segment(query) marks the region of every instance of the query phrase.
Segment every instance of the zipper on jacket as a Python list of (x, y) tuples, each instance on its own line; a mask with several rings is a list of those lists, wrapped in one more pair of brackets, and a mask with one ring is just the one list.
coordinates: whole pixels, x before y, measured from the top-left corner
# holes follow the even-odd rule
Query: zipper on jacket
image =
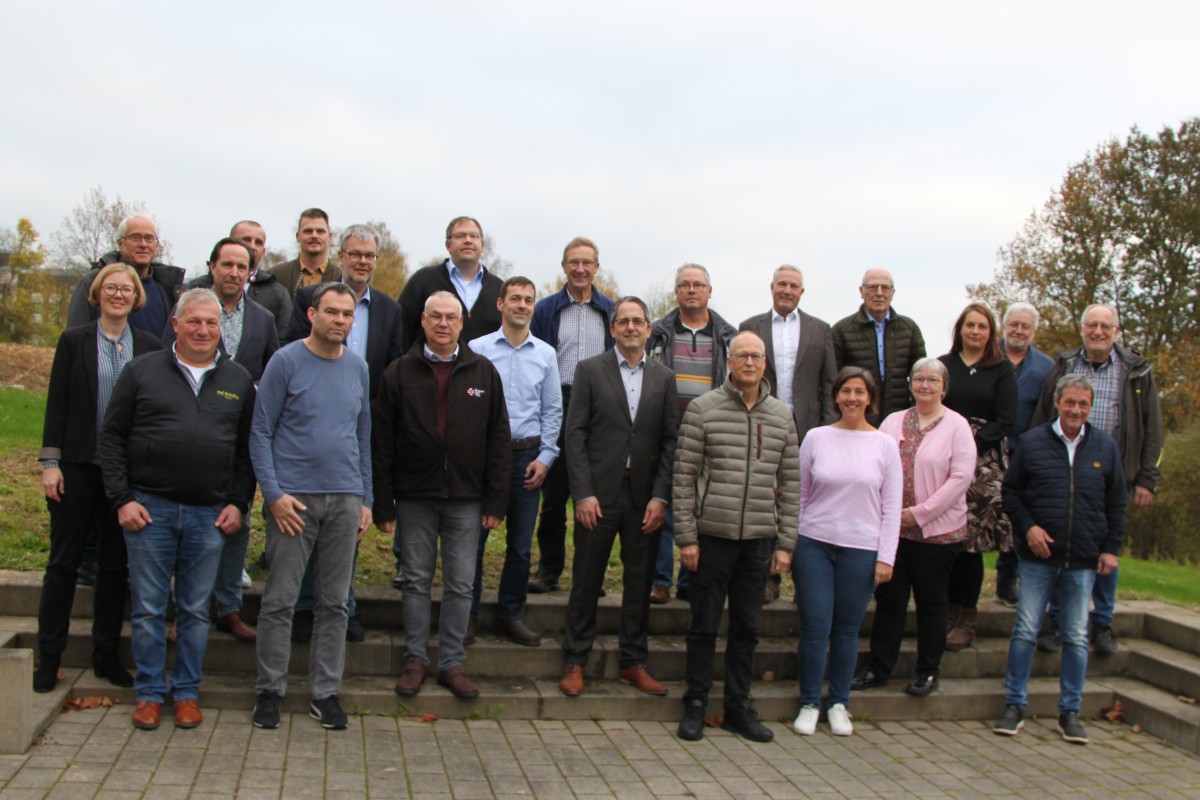
[[(1069, 468), (1068, 472), (1069, 480), (1069, 488), (1066, 547), (1064, 558), (1063, 568), (1070, 568), (1071, 541), (1073, 530), (1073, 520), (1075, 500), (1075, 476), (1074, 463), (1068, 455), (1069, 461)], [(1078, 447), (1076, 454), (1078, 456)]]
[(747, 409), (746, 413), (747, 423), (746, 450), (746, 463), (744, 479), (742, 507), (739, 517), (739, 527), (738, 540), (744, 539), (745, 516), (749, 492), (752, 466), (751, 461), (751, 455), (753, 451), (753, 431), (754, 427), (752, 415), (752, 409)]

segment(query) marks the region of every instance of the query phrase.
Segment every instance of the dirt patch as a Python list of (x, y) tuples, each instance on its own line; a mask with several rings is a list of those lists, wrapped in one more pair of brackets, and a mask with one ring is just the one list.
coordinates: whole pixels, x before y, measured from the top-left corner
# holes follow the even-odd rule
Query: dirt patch
[(26, 389), (43, 392), (47, 390), (49, 376), (55, 348), (35, 346), (0, 343), (0, 386), (20, 386)]

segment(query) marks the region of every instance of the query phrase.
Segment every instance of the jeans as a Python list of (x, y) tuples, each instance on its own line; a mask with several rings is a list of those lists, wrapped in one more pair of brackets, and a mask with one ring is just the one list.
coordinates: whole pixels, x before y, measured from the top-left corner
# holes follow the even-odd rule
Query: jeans
[(347, 608), (347, 589), (351, 580), (363, 496), (344, 494), (297, 494), (296, 498), (307, 510), (298, 512), (305, 524), (302, 533), (294, 537), (281, 532), (272, 515), (267, 522), (267, 552), (270, 568), (261, 603), (256, 646), (257, 670), (256, 691), (270, 691), (282, 696), (286, 693), (293, 613), (303, 576), (309, 569), (314, 572), (315, 600), (313, 635), (309, 650), (309, 692), (314, 699), (323, 699), (339, 692), (344, 667)]
[(1053, 598), (1057, 600), (1060, 611), (1061, 651), (1059, 712), (1079, 712), (1088, 661), (1088, 607), (1097, 573), (1092, 569), (1074, 569), (1060, 568), (1037, 560), (1021, 559), (1017, 568), (1021, 587), (1014, 628), (1009, 648), (1005, 681), (1006, 703), (1024, 708), (1027, 704), (1027, 684), (1030, 676), (1037, 638), (1046, 604)]
[(850, 686), (856, 664), (859, 632), (874, 586), (874, 573), (878, 552), (844, 547), (798, 535), (793, 563), (793, 577), (797, 588), (800, 625), (798, 656), (800, 695), (801, 705), (819, 705), (822, 680), (826, 665), (826, 645), (828, 641), (829, 706), (840, 702), (849, 707)]
[(132, 597), (132, 648), (135, 667), (135, 692), (137, 701), (165, 702), (169, 691), (165, 673), (166, 655), (165, 617), (173, 574), (177, 633), (170, 691), (175, 702), (197, 697), (209, 632), (209, 607), (225, 537), (214, 524), (224, 505), (202, 506), (184, 505), (159, 496), (134, 491), (134, 497), (147, 511), (152, 521), (138, 532), (125, 531)]
[(245, 563), (249, 539), (249, 525), (244, 517), (242, 526), (234, 533), (226, 537), (219, 563), (217, 577), (213, 593), (217, 617), (241, 611), (243, 590), (242, 585), (242, 574)]
[(1017, 582), (1017, 570), (1018, 556), (1014, 545), (1014, 549), (1007, 551), (1001, 551), (998, 555), (996, 563), (996, 581), (998, 587), (1006, 585), (1015, 586)]
[[(654, 585), (671, 587), (675, 566), (675, 546), (673, 526), (673, 510), (668, 507), (662, 529), (655, 567)], [(677, 588), (681, 590), (687, 589), (691, 573), (680, 563), (678, 570)]]
[(479, 501), (438, 501), (400, 500), (397, 506), (397, 528), (401, 543), (402, 617), (407, 659), (429, 664), (427, 648), (431, 619), (431, 587), (437, 560), (439, 538), (441, 543), (443, 596), (438, 624), (439, 646), (439, 673), (465, 662), (464, 640), (469, 618), (481, 521), (481, 505)]
[(707, 701), (714, 676), (715, 646), (726, 598), (730, 607), (725, 660), (724, 705), (726, 709), (740, 708), (747, 703), (751, 684), (753, 659), (758, 641), (757, 630), (764, 601), (764, 588), (775, 540), (771, 538), (734, 540), (701, 534), (699, 538), (700, 560), (691, 582), (690, 599), (692, 618), (687, 630), (686, 672), (687, 688), (683, 699)]
[(870, 638), (870, 653), (865, 663), (879, 676), (887, 678), (892, 674), (901, 648), (910, 590), (916, 601), (917, 647), (916, 676), (939, 675), (940, 663), (945, 650), (947, 626), (947, 582), (963, 544), (940, 544), (901, 538), (897, 550), (892, 579), (875, 588), (876, 607)]
[(566, 506), (570, 498), (570, 492), (566, 460), (563, 451), (566, 424), (565, 413), (569, 407), (571, 386), (562, 385), (562, 398), (564, 419), (558, 440), (560, 456), (551, 467), (542, 486), (542, 509), (537, 534), (539, 553), (538, 575), (557, 581), (565, 567)]
[(120, 639), (127, 582), (125, 543), (114, 512), (105, 494), (102, 474), (98, 465), (61, 463), (65, 491), (58, 502), (46, 500), (50, 515), (50, 551), (42, 586), (38, 615), (38, 650), (42, 655), (61, 656), (67, 645), (71, 611), (75, 597), (78, 571), (92, 530), (99, 528), (98, 555), (99, 569), (94, 592), (92, 632), (93, 646), (98, 653), (116, 653)]
[[(499, 587), (497, 616), (499, 620), (520, 620), (526, 600), (531, 560), (531, 549), (541, 490), (537, 489), (528, 491), (523, 488), (525, 470), (536, 458), (540, 449), (534, 447), (512, 452), (512, 460), (509, 499), (506, 515), (506, 551)], [(479, 616), (484, 555), (489, 531), (480, 531), (470, 616), (475, 619)]]
[[(1090, 624), (1097, 625), (1111, 626), (1115, 609), (1116, 595), (1119, 569), (1114, 569), (1112, 573), (1105, 575), (1096, 575), (1091, 593), (1093, 608), (1089, 617)], [(1057, 598), (1053, 594), (1050, 598), (1049, 611), (1052, 620), (1059, 622), (1059, 608)]]
[[(316, 605), (315, 568), (311, 559), (303, 574), (298, 596), (295, 605), (294, 611), (312, 611)], [(347, 604), (348, 616), (352, 618), (356, 615), (357, 606), (353, 584), (353, 577), (357, 566), (358, 548), (357, 543), (354, 548), (350, 582), (347, 594)]]

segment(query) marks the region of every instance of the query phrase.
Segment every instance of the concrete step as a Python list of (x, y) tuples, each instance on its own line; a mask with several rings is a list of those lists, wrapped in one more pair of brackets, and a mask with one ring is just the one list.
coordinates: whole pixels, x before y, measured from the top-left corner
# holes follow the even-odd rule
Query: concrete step
[(1200, 612), (1185, 608), (1161, 603), (1146, 611), (1144, 625), (1144, 636), (1179, 651), (1200, 655)]
[(1195, 698), (1200, 695), (1200, 656), (1185, 652), (1157, 642), (1140, 640), (1136, 647), (1130, 648), (1128, 668), (1124, 671), (1126, 676), (1137, 679), (1170, 693)]
[[(1114, 678), (1105, 682), (1112, 689), (1115, 699), (1121, 701), (1125, 708), (1123, 719), (1126, 723), (1139, 726), (1147, 732), (1194, 754), (1200, 755), (1200, 706), (1182, 701), (1177, 694), (1147, 684), (1133, 678)], [(1190, 696), (1194, 699), (1198, 684), (1193, 684)]]

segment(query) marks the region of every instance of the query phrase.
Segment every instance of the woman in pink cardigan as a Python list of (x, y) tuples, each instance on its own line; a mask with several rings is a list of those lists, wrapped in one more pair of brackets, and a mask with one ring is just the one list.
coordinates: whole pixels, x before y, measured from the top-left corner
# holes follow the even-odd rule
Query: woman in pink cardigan
[(934, 357), (917, 360), (910, 374), (910, 389), (916, 401), (915, 407), (888, 415), (879, 429), (898, 441), (903, 473), (903, 505), (900, 536), (892, 580), (875, 588), (876, 606), (868, 659), (852, 683), (854, 691), (885, 685), (895, 667), (902, 640), (910, 590), (916, 601), (917, 655), (915, 679), (905, 687), (909, 695), (925, 697), (938, 688), (938, 675), (946, 639), (948, 578), (968, 533), (966, 493), (974, 474), (977, 454), (974, 437), (967, 419), (941, 404), (949, 386), (946, 365)]

